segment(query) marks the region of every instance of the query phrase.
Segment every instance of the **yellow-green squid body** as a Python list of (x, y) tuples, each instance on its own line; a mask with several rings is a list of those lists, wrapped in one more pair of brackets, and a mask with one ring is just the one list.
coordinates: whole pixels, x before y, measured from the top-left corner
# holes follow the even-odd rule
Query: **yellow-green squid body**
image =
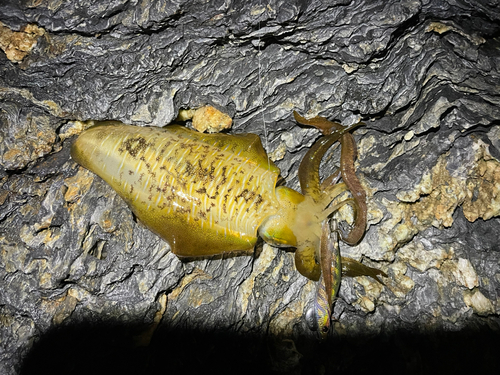
[[(348, 243), (357, 243), (361, 238), (366, 228), (366, 204), (355, 197), (355, 188), (348, 186), (354, 172), (340, 168), (340, 172), (320, 183), (319, 166), (324, 153), (346, 134), (352, 137), (345, 127), (324, 129), (313, 121), (294, 115), (299, 122), (320, 128), (325, 135), (309, 151), (298, 170), (303, 194), (276, 184), (280, 171), (267, 156), (257, 135), (204, 134), (176, 125), (159, 128), (131, 126), (111, 121), (92, 127), (83, 132), (72, 146), (71, 155), (76, 162), (100, 176), (124, 199), (138, 218), (149, 228), (169, 243), (174, 253), (180, 257), (201, 257), (228, 252), (251, 252), (259, 234), (267, 243), (282, 247), (296, 247), (295, 263), (299, 272), (310, 279), (319, 280), (326, 286), (329, 309), (327, 313), (330, 319), (332, 301), (338, 287), (331, 279), (330, 264), (321, 260), (331, 249), (333, 240), (327, 235), (332, 230), (323, 224), (344, 203), (352, 206), (355, 217), (353, 229), (341, 238)], [(381, 273), (352, 260), (350, 267), (356, 273), (374, 276)], [(334, 206), (331, 202), (348, 189), (354, 197)], [(340, 264), (335, 264), (336, 270), (340, 276)], [(344, 182), (336, 183), (340, 176)]]

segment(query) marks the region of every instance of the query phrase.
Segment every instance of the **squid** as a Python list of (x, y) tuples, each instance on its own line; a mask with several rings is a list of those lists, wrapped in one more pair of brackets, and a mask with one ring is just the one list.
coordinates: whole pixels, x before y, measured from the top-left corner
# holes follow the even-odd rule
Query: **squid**
[[(86, 129), (74, 142), (71, 149), (72, 159), (100, 177), (116, 191), (145, 226), (169, 243), (172, 252), (182, 259), (190, 259), (226, 253), (251, 254), (259, 236), (271, 246), (295, 248), (295, 267), (302, 275), (318, 284), (312, 315), (315, 327), (324, 337), (329, 329), (333, 303), (336, 297), (342, 274), (349, 276), (368, 275), (380, 281), (377, 276), (387, 276), (383, 271), (363, 265), (353, 259), (341, 257), (338, 248), (338, 239), (350, 245), (357, 244), (365, 234), (367, 217), (366, 194), (355, 173), (356, 146), (351, 131), (360, 124), (346, 127), (319, 117), (307, 120), (294, 112), (296, 122), (318, 128), (324, 135), (308, 151), (301, 163), (298, 172), (302, 194), (286, 186), (276, 186), (280, 170), (267, 156), (259, 137), (254, 134), (233, 135), (200, 133), (179, 125), (170, 125), (160, 128), (131, 126), (115, 121), (107, 121)], [(319, 171), (322, 158), (328, 149), (339, 141), (341, 145), (340, 169), (321, 182)], [(346, 203), (352, 208), (354, 219), (351, 229), (345, 232), (338, 229), (332, 216)], [(344, 194), (352, 197), (337, 202)]]

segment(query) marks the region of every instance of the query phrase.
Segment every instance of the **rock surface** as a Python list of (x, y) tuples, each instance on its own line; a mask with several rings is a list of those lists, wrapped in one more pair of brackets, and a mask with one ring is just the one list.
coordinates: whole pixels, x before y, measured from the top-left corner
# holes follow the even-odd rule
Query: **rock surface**
[[(142, 373), (150, 371), (195, 372), (212, 367), (222, 371), (296, 373), (367, 372), (379, 368), (389, 372), (427, 373), (488, 372), (499, 369), (498, 349), (500, 324), (500, 91), (500, 9), (497, 1), (438, 0), (330, 1), (124, 1), (84, 0), (70, 3), (54, 1), (0, 5), (0, 143), (0, 373)], [(143, 227), (120, 198), (99, 178), (78, 166), (68, 155), (71, 142), (88, 120), (114, 119), (141, 126), (162, 126), (175, 119), (180, 109), (197, 108), (209, 104), (233, 117), (232, 133), (252, 132), (261, 135), (264, 146), (280, 168), (286, 184), (298, 190), (297, 170), (300, 160), (319, 135), (317, 131), (300, 127), (293, 121), (292, 110), (308, 116), (320, 115), (349, 125), (362, 119), (367, 125), (353, 132), (359, 145), (358, 173), (368, 193), (369, 229), (357, 247), (341, 246), (342, 253), (384, 270), (389, 276), (384, 287), (365, 277), (344, 278), (335, 308), (335, 328), (326, 342), (319, 341), (303, 320), (315, 286), (294, 270), (293, 253), (258, 244), (255, 257), (232, 256), (183, 263), (169, 251), (169, 245)], [(325, 162), (325, 174), (336, 167), (331, 160)]]

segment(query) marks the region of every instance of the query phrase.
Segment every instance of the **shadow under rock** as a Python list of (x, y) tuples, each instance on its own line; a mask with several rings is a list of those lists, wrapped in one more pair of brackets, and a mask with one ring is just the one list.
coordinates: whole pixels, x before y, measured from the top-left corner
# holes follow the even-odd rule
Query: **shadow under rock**
[(483, 325), (478, 328), (454, 332), (437, 332), (433, 334), (421, 334), (408, 331), (402, 331), (378, 335), (350, 337), (335, 335), (324, 342), (308, 337), (297, 337), (293, 340), (269, 336), (265, 337), (251, 334), (232, 334), (214, 331), (208, 332), (186, 329), (172, 329), (164, 325), (156, 331), (149, 346), (137, 346), (136, 334), (146, 331), (144, 325), (132, 325), (101, 323), (81, 323), (57, 327), (40, 337), (22, 363), (20, 374), (73, 374), (193, 374), (209, 373), (226, 374), (264, 374), (268, 373), (295, 374), (373, 374), (380, 371), (386, 374), (441, 374), (500, 373), (499, 334)]

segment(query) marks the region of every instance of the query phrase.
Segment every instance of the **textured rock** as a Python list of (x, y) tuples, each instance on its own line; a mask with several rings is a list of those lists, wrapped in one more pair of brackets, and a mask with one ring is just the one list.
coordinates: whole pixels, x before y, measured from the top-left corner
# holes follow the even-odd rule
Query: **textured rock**
[[(496, 1), (244, 1), (82, 1), (69, 3), (57, 1), (0, 3), (0, 59), (0, 374), (39, 373), (44, 365), (54, 373), (186, 371), (205, 371), (209, 367), (240, 373), (274, 371), (283, 373), (370, 372), (379, 367), (388, 372), (435, 373), (479, 372), (492, 373), (499, 369), (498, 354), (500, 301), (499, 188), (500, 134), (499, 9)], [(255, 257), (228, 256), (183, 263), (169, 251), (169, 246), (137, 222), (123, 201), (99, 178), (76, 165), (68, 156), (72, 138), (95, 120), (113, 119), (141, 126), (162, 126), (176, 118), (179, 110), (209, 105), (225, 111), (233, 120), (232, 133), (252, 132), (261, 135), (264, 147), (280, 167), (287, 186), (299, 189), (296, 175), (299, 162), (319, 134), (294, 123), (292, 110), (308, 116), (320, 115), (349, 125), (362, 119), (368, 125), (353, 131), (359, 146), (358, 173), (368, 195), (369, 229), (357, 247), (341, 246), (341, 252), (388, 273), (385, 287), (365, 277), (343, 280), (336, 305), (334, 331), (325, 343), (318, 342), (303, 318), (314, 293), (314, 284), (299, 275), (294, 268), (293, 253), (258, 244)], [(334, 170), (339, 151), (325, 157), (324, 173)], [(27, 41), (26, 48), (4, 49), (13, 39)]]
[(44, 35), (44, 30), (32, 24), (27, 25), (17, 32), (11, 30), (2, 23), (0, 21), (0, 48), (4, 51), (7, 58), (13, 62), (21, 62), (24, 58), (35, 46), (39, 37)]

